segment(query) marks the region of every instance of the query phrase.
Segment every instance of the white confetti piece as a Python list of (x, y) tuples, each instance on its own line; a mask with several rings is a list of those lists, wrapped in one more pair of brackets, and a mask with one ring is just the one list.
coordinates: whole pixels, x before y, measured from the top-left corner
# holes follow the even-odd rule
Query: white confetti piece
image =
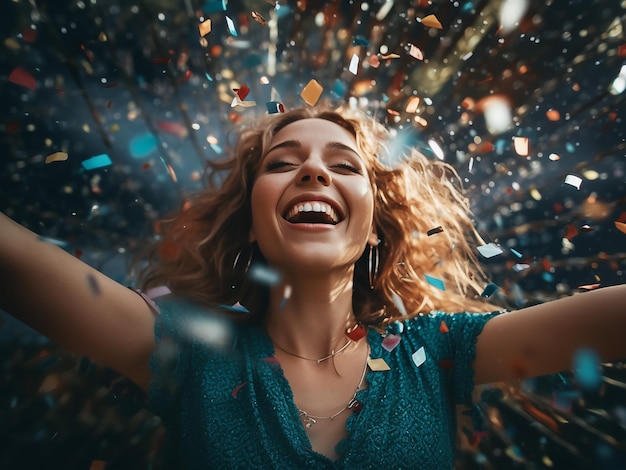
[(398, 310), (403, 316), (407, 316), (409, 314), (408, 313), (404, 304), (402, 300), (399, 296), (399, 295), (394, 292), (392, 294), (392, 299), (394, 304)]
[(500, 247), (493, 243), (490, 243), (485, 245), (480, 246), (476, 247), (480, 254), (486, 258), (490, 258), (499, 255), (503, 253), (503, 251)]
[(582, 182), (582, 178), (579, 177), (574, 175), (568, 174), (565, 179), (564, 183), (572, 186), (579, 190)]
[(349, 67), (349, 70), (352, 74), (357, 75), (358, 71), (359, 60), (359, 56), (357, 54), (353, 54)]
[(413, 353), (412, 358), (413, 361), (417, 367), (419, 367), (425, 362), (426, 358), (426, 354), (424, 348), (425, 347), (420, 347), (418, 350)]

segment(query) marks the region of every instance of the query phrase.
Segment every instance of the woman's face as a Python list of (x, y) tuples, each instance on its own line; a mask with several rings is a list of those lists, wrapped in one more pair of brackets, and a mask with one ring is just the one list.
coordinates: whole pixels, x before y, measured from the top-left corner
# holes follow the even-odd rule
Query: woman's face
[(272, 140), (257, 173), (251, 196), (252, 218), (251, 241), (256, 241), (269, 264), (285, 272), (321, 270), (353, 265), (360, 256), (368, 243), (377, 245), (377, 237), (373, 224), (374, 198), (365, 160), (360, 154), (354, 137), (339, 125), (323, 119), (309, 118), (291, 123), (279, 131)]

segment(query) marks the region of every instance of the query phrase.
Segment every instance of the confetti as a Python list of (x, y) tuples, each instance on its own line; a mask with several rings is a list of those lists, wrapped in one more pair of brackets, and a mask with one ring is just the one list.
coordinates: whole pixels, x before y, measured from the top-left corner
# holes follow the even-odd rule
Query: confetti
[(351, 61), (350, 60), (349, 70), (352, 74), (357, 75), (358, 71), (359, 60), (359, 56), (357, 54), (353, 54)]
[(25, 70), (17, 66), (9, 75), (8, 80), (13, 83), (24, 87), (34, 91), (38, 87), (34, 76)]
[(382, 341), (382, 347), (389, 352), (393, 351), (401, 341), (401, 336), (392, 334), (388, 334)]
[(484, 289), (482, 293), (481, 292), (481, 296), (486, 298), (490, 297), (496, 292), (500, 289), (499, 288), (496, 284), (492, 283), (489, 283)]
[(600, 387), (603, 382), (600, 364), (600, 359), (597, 353), (590, 349), (579, 349), (574, 355), (573, 362), (573, 367), (575, 378), (579, 386), (584, 390), (595, 391)]
[(285, 108), (283, 103), (278, 102), (274, 101), (271, 101), (266, 103), (266, 107), (269, 114), (281, 113), (285, 113)]
[(390, 53), (388, 54), (381, 54), (381, 58), (386, 59), (397, 59), (401, 56), (395, 53)]
[(411, 97), (410, 97), (406, 105), (405, 110), (408, 113), (413, 113), (417, 112), (419, 106), (421, 101), (419, 97), (413, 96)]
[(394, 0), (385, 0), (383, 4), (380, 7), (375, 17), (377, 21), (381, 21), (384, 20), (391, 10), (393, 6), (394, 2)]
[(416, 366), (419, 367), (426, 361), (426, 355), (424, 347), (420, 347), (419, 349), (412, 354), (412, 359)]
[(479, 246), (478, 245), (477, 249), (482, 256), (486, 258), (491, 258), (498, 255), (502, 254), (503, 250), (497, 245), (493, 243), (483, 245)]
[(226, 20), (228, 29), (230, 33), (233, 37), (237, 37), (238, 35), (237, 31), (235, 27), (235, 23), (233, 21), (230, 17), (226, 16)]
[(63, 152), (56, 152), (46, 157), (44, 162), (47, 164), (54, 162), (66, 161), (69, 157), (67, 153)]
[(238, 98), (242, 101), (247, 97), (250, 91), (249, 87), (244, 83), (240, 86), (240, 88), (233, 89), (233, 91), (237, 94)]
[(597, 283), (594, 284), (580, 285), (579, 284), (578, 289), (587, 290), (594, 290), (600, 287), (601, 284)]
[(377, 55), (374, 55), (369, 58), (369, 64), (374, 68), (378, 68), (380, 65), (380, 61)]
[(403, 316), (407, 316), (409, 314), (408, 313), (404, 304), (404, 303), (399, 295), (394, 292), (392, 292), (392, 300), (394, 304), (398, 310)]
[(445, 321), (442, 320), (440, 324), (439, 331), (441, 334), (445, 334), (449, 332), (449, 328), (445, 322)]
[(565, 177), (564, 183), (574, 187), (578, 190), (580, 189), (581, 184), (583, 180), (579, 177), (575, 175), (569, 174)]
[(107, 154), (102, 154), (86, 159), (81, 162), (82, 166), (85, 170), (91, 170), (108, 166), (112, 165), (112, 161)]
[(435, 15), (432, 14), (425, 17), (420, 20), (418, 19), (424, 26), (431, 28), (439, 29), (443, 29), (442, 25)]
[(199, 33), (201, 37), (203, 37), (211, 32), (212, 26), (212, 24), (211, 19), (208, 19), (199, 24)]
[(423, 60), (423, 54), (421, 50), (416, 46), (415, 45), (411, 45), (410, 47), (409, 54), (416, 59), (421, 60)]
[(439, 226), (432, 229), (428, 230), (427, 235), (430, 236), (443, 232), (443, 228), (440, 226)]
[(231, 394), (232, 398), (237, 398), (240, 390), (248, 384), (248, 383), (249, 382), (245, 381), (235, 387), (234, 387)]
[(521, 253), (516, 250), (512, 248), (509, 249), (512, 254), (518, 258), (520, 258), (520, 260), (523, 256)]
[(362, 325), (358, 324), (352, 328), (346, 331), (346, 334), (351, 340), (356, 342), (363, 338), (366, 334), (366, 330), (365, 329)]
[(529, 264), (517, 263), (513, 265), (512, 268), (515, 272), (520, 272), (530, 268), (530, 266)]
[(265, 265), (256, 263), (252, 265), (249, 270), (249, 275), (250, 279), (257, 283), (265, 285), (271, 287), (276, 285), (280, 282), (282, 277), (280, 273), (276, 270)]
[(576, 227), (574, 225), (570, 224), (566, 227), (566, 232), (564, 236), (567, 240), (570, 240), (578, 235), (578, 231)]
[(516, 137), (518, 136), (514, 137), (514, 148), (516, 153), (520, 156), (528, 156), (529, 154), (529, 142), (528, 138), (524, 137)]
[(366, 38), (362, 36), (358, 36), (358, 35), (353, 38), (353, 45), (359, 46), (363, 46), (367, 47), (370, 45), (370, 41)]
[(379, 358), (371, 359), (373, 358), (368, 358), (367, 362), (368, 366), (371, 370), (376, 372), (381, 371), (386, 371), (391, 370), (389, 366), (383, 358)]
[(267, 25), (267, 21), (266, 20), (261, 14), (256, 11), (252, 10), (250, 13), (250, 14), (254, 21), (263, 26), (265, 26)]
[(321, 96), (323, 91), (323, 87), (314, 79), (311, 79), (301, 92), (300, 96), (308, 105), (313, 106), (315, 105)]
[(622, 212), (618, 219), (614, 222), (615, 227), (620, 231), (625, 234), (626, 234), (626, 212)]
[(445, 291), (445, 285), (443, 280), (425, 274), (424, 276), (429, 284), (443, 291)]
[(546, 117), (551, 121), (559, 121), (561, 116), (560, 115), (559, 111), (552, 109), (551, 109), (546, 112)]

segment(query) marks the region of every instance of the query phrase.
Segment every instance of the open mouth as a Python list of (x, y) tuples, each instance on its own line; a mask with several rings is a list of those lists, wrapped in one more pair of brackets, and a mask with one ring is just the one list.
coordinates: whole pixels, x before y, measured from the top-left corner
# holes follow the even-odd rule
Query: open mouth
[(328, 203), (321, 201), (303, 201), (295, 204), (284, 214), (284, 218), (289, 222), (295, 224), (326, 224), (335, 225), (342, 221), (343, 217)]

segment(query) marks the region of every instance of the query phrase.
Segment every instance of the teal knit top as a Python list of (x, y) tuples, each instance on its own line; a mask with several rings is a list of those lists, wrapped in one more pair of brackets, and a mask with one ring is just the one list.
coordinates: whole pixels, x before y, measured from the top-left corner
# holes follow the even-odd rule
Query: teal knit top
[(442, 469), (453, 467), (456, 436), (456, 404), (471, 404), (476, 339), (486, 322), (496, 314), (445, 313), (435, 312), (394, 324), (394, 333), (402, 338), (396, 346), (377, 331), (370, 329), (367, 334), (371, 359), (382, 358), (390, 369), (383, 371), (368, 370), (366, 378), (368, 387), (358, 392), (357, 399), (364, 406), (356, 413), (350, 412), (346, 425), (349, 435), (336, 446), (339, 459), (335, 461), (313, 451), (300, 418), (290, 387), (274, 354), (272, 342), (263, 329), (255, 324), (231, 324), (193, 304), (173, 299), (157, 301), (159, 312), (155, 330), (158, 347), (151, 359), (152, 379), (149, 392), (149, 406), (164, 422), (174, 454), (175, 468), (307, 469), (401, 468)]

